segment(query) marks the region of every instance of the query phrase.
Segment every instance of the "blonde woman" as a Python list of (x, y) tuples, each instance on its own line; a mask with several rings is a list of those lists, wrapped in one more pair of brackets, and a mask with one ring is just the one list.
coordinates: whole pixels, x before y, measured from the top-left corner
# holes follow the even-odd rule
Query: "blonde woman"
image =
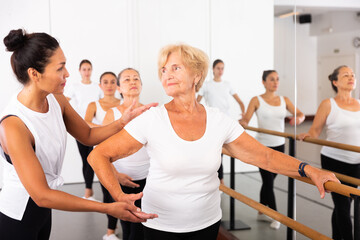
[(150, 166), (142, 202), (142, 210), (157, 213), (159, 217), (144, 223), (145, 239), (216, 239), (222, 215), (220, 206), (219, 181), (217, 171), (221, 162), (222, 146), (232, 155), (248, 163), (254, 164), (267, 170), (292, 176), (307, 175), (314, 181), (319, 190), (322, 198), (325, 193), (323, 185), (327, 180), (338, 181), (332, 173), (325, 172), (306, 164), (298, 173), (300, 161), (286, 155), (265, 147), (247, 134), (237, 122), (218, 110), (204, 106), (197, 102), (195, 94), (200, 88), (206, 76), (208, 69), (208, 57), (204, 52), (196, 48), (184, 44), (165, 46), (160, 52), (158, 63), (158, 71), (161, 82), (166, 94), (172, 97), (171, 101), (159, 107), (151, 109), (133, 120), (120, 132), (98, 145), (90, 155), (88, 159), (100, 180), (109, 191), (116, 201), (127, 199), (128, 195), (123, 193), (111, 168), (111, 162), (135, 153), (144, 146), (147, 150), (150, 157)]

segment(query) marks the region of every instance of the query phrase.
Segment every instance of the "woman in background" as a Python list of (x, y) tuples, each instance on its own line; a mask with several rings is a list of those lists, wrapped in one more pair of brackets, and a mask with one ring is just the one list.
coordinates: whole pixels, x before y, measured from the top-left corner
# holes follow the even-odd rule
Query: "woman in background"
[[(319, 106), (312, 125), (308, 132), (299, 135), (300, 140), (309, 137), (318, 138), (326, 125), (326, 140), (351, 145), (360, 146), (360, 101), (351, 96), (356, 86), (356, 81), (354, 73), (352, 69), (344, 65), (336, 68), (328, 77), (333, 89), (336, 93), (336, 97), (323, 100)], [(347, 175), (356, 178), (360, 178), (360, 153), (323, 146), (321, 152), (321, 162), (322, 168), (335, 172)], [(352, 198), (335, 193), (331, 193), (332, 198), (334, 205), (331, 222), (332, 224), (332, 238), (336, 240), (344, 239), (345, 240), (352, 240), (353, 236), (352, 223), (350, 213)], [(342, 183), (356, 188), (358, 186), (343, 182)]]
[[(245, 111), (245, 107), (243, 103), (239, 97), (236, 92), (231, 86), (229, 82), (222, 80), (222, 76), (224, 72), (224, 63), (221, 59), (216, 59), (213, 63), (212, 67), (214, 76), (213, 81), (205, 82), (198, 92), (197, 101), (200, 102), (203, 96), (208, 106), (217, 108), (224, 113), (232, 117), (230, 110), (230, 105), (228, 100), (229, 96), (233, 97), (239, 105), (241, 110), (242, 115)], [(224, 183), (223, 178), (223, 166), (221, 163), (218, 173), (219, 178), (222, 184)]]
[[(293, 116), (290, 120), (290, 125), (300, 124), (304, 121), (305, 117), (303, 113), (298, 109), (296, 109), (290, 100), (284, 96), (279, 96), (276, 94), (279, 84), (279, 78), (278, 73), (274, 70), (263, 71), (262, 82), (265, 88), (265, 93), (259, 96), (253, 97), (250, 102), (245, 115), (240, 121), (243, 126), (247, 125), (255, 112), (257, 116), (259, 128), (267, 129), (282, 132), (284, 132), (285, 128), (284, 124), (287, 111), (289, 111)], [(277, 210), (274, 189), (274, 181), (277, 175), (276, 173), (273, 173), (263, 169), (259, 168), (262, 180), (262, 185), (260, 193), (260, 203), (271, 208), (276, 211)], [(284, 154), (285, 138), (261, 133), (257, 133), (257, 140), (264, 145)], [(274, 229), (280, 229), (280, 222), (271, 219), (259, 212), (257, 218), (260, 221), (267, 221), (271, 222), (270, 227)]]
[[(85, 59), (80, 62), (79, 69), (81, 77), (81, 82), (77, 82), (70, 85), (65, 89), (65, 95), (71, 102), (77, 112), (83, 119), (85, 118), (86, 110), (90, 102), (97, 101), (101, 98), (102, 95), (101, 90), (97, 84), (91, 81), (92, 67), (92, 63), (88, 60)], [(84, 198), (91, 200), (96, 200), (93, 195), (93, 191), (92, 187), (94, 176), (94, 172), (90, 165), (89, 165), (87, 161), (87, 157), (94, 147), (85, 145), (78, 141), (76, 141), (83, 164), (82, 170), (85, 182), (85, 191)]]
[[(96, 127), (101, 126), (107, 111), (112, 108), (120, 104), (120, 100), (114, 96), (117, 88), (117, 80), (116, 75), (112, 72), (104, 72), (100, 77), (100, 88), (103, 92), (104, 97), (97, 101), (90, 103), (87, 108), (85, 116), (85, 120), (90, 127)], [(120, 240), (116, 237), (115, 233), (117, 222), (117, 218), (107, 214), (108, 221), (107, 230), (106, 234), (103, 236), (103, 240)], [(103, 203), (110, 203), (114, 202), (111, 197), (108, 191), (101, 185), (102, 190), (103, 194)]]
[[(138, 193), (142, 192), (146, 183), (146, 176), (147, 178), (150, 163), (148, 154), (144, 146), (139, 151), (125, 158), (114, 161), (112, 165), (115, 169), (115, 173), (121, 185), (122, 191), (127, 194)], [(103, 124), (109, 124), (118, 119), (120, 119), (126, 109), (133, 104), (136, 106), (143, 106), (139, 101), (139, 97), (142, 89), (142, 84), (139, 72), (137, 70), (130, 68), (126, 68), (118, 74), (119, 91), (123, 98), (123, 103), (107, 111)], [(144, 238), (143, 228), (142, 224), (121, 220), (123, 235), (123, 240), (143, 240)], [(137, 207), (141, 208), (141, 200), (134, 202)], [(121, 175), (127, 176), (125, 178)]]

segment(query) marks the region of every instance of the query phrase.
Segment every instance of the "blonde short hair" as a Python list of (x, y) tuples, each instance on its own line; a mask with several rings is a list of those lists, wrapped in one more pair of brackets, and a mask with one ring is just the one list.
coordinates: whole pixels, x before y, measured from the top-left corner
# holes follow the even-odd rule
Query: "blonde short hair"
[(207, 75), (208, 71), (209, 63), (209, 59), (206, 53), (199, 49), (185, 44), (173, 44), (165, 46), (161, 49), (159, 54), (158, 61), (158, 73), (160, 80), (162, 76), (162, 69), (166, 63), (171, 53), (176, 52), (180, 53), (183, 64), (196, 74), (199, 74), (201, 77), (195, 88), (196, 92), (200, 89)]

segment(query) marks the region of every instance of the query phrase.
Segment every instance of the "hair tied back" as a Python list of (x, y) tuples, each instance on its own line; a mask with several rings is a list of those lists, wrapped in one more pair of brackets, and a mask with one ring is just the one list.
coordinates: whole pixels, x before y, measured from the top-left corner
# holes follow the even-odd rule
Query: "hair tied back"
[(24, 46), (26, 38), (25, 33), (23, 29), (18, 29), (16, 30), (11, 30), (8, 35), (4, 38), (4, 43), (7, 49), (7, 51), (12, 52), (17, 50)]

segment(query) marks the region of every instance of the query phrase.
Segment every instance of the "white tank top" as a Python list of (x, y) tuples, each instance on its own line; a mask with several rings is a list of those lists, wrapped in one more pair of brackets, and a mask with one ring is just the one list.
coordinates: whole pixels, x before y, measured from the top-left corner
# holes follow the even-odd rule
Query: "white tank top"
[[(360, 146), (360, 111), (355, 112), (346, 110), (339, 107), (334, 99), (330, 97), (331, 110), (326, 120), (326, 128), (327, 140), (350, 145)], [(333, 148), (324, 146), (320, 153), (328, 157), (333, 158), (340, 161), (351, 164), (360, 164), (360, 153)]]
[(106, 113), (99, 102), (100, 101), (95, 101), (96, 107), (96, 112), (92, 122), (99, 125), (102, 125), (102, 123), (105, 117)]
[[(17, 100), (17, 96), (14, 97), (1, 115), (1, 118), (8, 115), (15, 115), (20, 118), (31, 132), (35, 140), (35, 153), (42, 167), (48, 184), (50, 188), (55, 189), (63, 184), (63, 180), (60, 175), (64, 158), (67, 136), (66, 128), (64, 123), (61, 109), (55, 97), (51, 93), (47, 97), (49, 108), (48, 113), (42, 113), (36, 112), (26, 107)], [(6, 161), (3, 161), (4, 168), (3, 187), (0, 193), (0, 211), (4, 214), (16, 220), (21, 220), (23, 216), (29, 197), (28, 193), (22, 184), (13, 165)], [(1, 157), (5, 158), (4, 153), (2, 148), (0, 148)]]
[[(261, 96), (257, 96), (259, 103), (259, 107), (256, 112), (258, 120), (258, 124), (259, 128), (263, 128), (266, 129), (280, 132), (284, 132), (284, 120), (286, 116), (286, 104), (283, 96), (280, 96), (280, 106), (273, 106), (268, 104)], [(261, 143), (266, 146), (271, 147), (279, 146), (285, 144), (285, 138), (261, 133), (257, 133), (257, 140)]]
[[(144, 146), (140, 150), (133, 154), (127, 157), (118, 160), (112, 163), (118, 172), (126, 174), (135, 180), (141, 180), (146, 178), (147, 177), (150, 165), (150, 159), (146, 150)], [(114, 120), (116, 120), (120, 119), (122, 115), (120, 111), (119, 111), (117, 107), (113, 107), (115, 108), (112, 108), (114, 115)]]

